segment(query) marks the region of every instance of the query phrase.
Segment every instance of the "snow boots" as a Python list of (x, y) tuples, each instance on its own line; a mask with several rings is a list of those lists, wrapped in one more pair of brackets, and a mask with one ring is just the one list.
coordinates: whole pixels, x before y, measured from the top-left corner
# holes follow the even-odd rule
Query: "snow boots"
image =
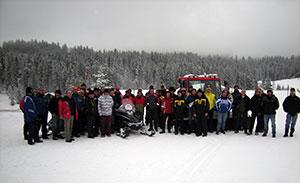
[(290, 137), (293, 137), (293, 134), (295, 130), (294, 128), (291, 128), (290, 135)]

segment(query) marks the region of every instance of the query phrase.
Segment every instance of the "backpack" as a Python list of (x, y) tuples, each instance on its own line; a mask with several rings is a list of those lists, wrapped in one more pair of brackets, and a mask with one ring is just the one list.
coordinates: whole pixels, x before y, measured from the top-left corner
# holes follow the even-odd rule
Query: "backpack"
[(24, 97), (22, 97), (19, 103), (19, 108), (20, 108), (22, 112), (24, 112), (24, 108), (25, 102), (24, 101)]

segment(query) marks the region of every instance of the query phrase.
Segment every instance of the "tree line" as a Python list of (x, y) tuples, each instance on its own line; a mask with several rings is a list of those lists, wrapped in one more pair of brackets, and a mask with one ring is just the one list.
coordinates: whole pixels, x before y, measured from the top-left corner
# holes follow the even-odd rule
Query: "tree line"
[(290, 78), (300, 77), (300, 55), (287, 57), (279, 56), (267, 56), (259, 58), (215, 55), (208, 55), (204, 56), (189, 52), (170, 52), (166, 53), (139, 51), (103, 50), (95, 50), (91, 48), (82, 46), (69, 47), (64, 44), (33, 40), (31, 41), (18, 40), (12, 41), (4, 42), (0, 48), (0, 86), (4, 92), (8, 93), (11, 99), (17, 101), (24, 93), (25, 86), (40, 87), (44, 87), (49, 91), (53, 91), (59, 87), (63, 91), (75, 85), (79, 85), (84, 82), (89, 86), (114, 86), (117, 84), (124, 88), (146, 88), (150, 85), (157, 87), (161, 85), (178, 87), (177, 78), (186, 74), (191, 74), (216, 73), (230, 86), (237, 84), (246, 89), (252, 89), (257, 85), (257, 81), (276, 80)]

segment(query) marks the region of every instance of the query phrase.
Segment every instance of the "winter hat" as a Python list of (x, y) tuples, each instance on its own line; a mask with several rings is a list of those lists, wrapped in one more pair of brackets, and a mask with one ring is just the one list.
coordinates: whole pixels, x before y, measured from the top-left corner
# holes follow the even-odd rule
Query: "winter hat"
[(110, 91), (110, 89), (106, 88), (104, 89), (104, 93), (109, 93)]
[(198, 88), (197, 93), (201, 92), (203, 95), (203, 92), (200, 88), (199, 90)]
[(61, 92), (61, 90), (57, 89), (59, 90), (55, 90), (55, 94), (59, 94), (59, 95), (63, 94)]
[(173, 87), (169, 87), (169, 91), (175, 91), (175, 88)]
[(33, 89), (31, 87), (27, 87), (26, 90), (26, 94), (33, 94)]

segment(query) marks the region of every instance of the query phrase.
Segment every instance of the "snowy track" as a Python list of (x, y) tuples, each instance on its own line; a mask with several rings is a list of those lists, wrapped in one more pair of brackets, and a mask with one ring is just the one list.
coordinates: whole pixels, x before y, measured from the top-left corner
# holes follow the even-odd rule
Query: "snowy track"
[[(205, 138), (189, 135), (157, 134), (153, 137), (134, 134), (125, 139), (118, 137), (89, 139), (85, 137), (77, 139), (74, 143), (68, 144), (63, 141), (44, 140), (44, 143), (29, 147), (22, 138), (22, 112), (0, 112), (0, 182), (19, 183), (19, 182), (32, 183), (39, 182), (48, 183), (70, 182), (75, 183), (90, 182), (88, 183), (108, 182), (123, 183), (134, 182), (171, 183), (205, 182), (210, 183), (218, 182), (239, 183), (243, 182), (274, 183), (298, 183), (300, 179), (300, 139), (300, 129), (298, 123), (295, 138), (282, 138), (285, 115), (280, 107), (277, 117), (277, 139), (269, 137), (264, 138), (260, 136), (247, 136), (230, 132), (225, 135), (210, 134)], [(287, 92), (275, 92), (281, 103)]]

